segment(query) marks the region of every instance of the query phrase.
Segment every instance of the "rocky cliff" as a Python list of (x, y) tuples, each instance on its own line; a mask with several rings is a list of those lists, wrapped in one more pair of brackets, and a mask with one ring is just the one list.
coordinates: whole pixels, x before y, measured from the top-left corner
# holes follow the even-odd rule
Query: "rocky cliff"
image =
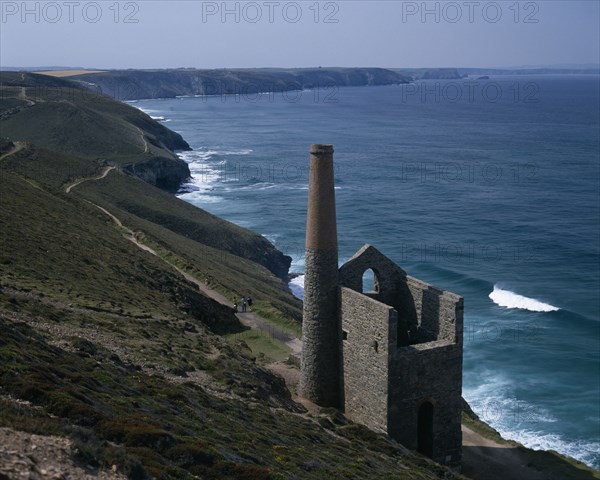
[(128, 164), (123, 167), (124, 170), (155, 186), (173, 193), (177, 191), (183, 180), (190, 177), (189, 168), (185, 162), (178, 159), (157, 156), (141, 162)]
[(385, 85), (407, 83), (409, 79), (399, 73), (380, 68), (314, 68), (310, 69), (236, 69), (202, 70), (190, 69), (168, 70), (118, 70), (74, 76), (69, 78), (92, 90), (122, 100), (130, 100), (154, 98), (173, 98), (177, 96), (238, 94), (247, 95), (263, 92), (279, 92), (310, 88), (330, 88), (351, 86)]

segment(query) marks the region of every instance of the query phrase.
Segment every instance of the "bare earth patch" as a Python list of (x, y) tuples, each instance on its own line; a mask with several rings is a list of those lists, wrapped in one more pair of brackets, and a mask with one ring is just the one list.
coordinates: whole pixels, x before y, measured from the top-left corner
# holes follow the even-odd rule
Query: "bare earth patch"
[(474, 480), (505, 480), (509, 479), (546, 480), (553, 480), (557, 477), (550, 476), (528, 466), (529, 458), (512, 444), (502, 444), (486, 438), (463, 425), (462, 429), (463, 441), (463, 456), (461, 473)]
[(115, 467), (110, 471), (85, 468), (76, 465), (73, 460), (73, 450), (71, 440), (63, 437), (38, 435), (18, 431), (8, 428), (0, 428), (0, 478), (39, 480), (43, 479), (96, 480), (125, 480), (125, 476), (118, 473)]
[(80, 75), (96, 73), (101, 73), (106, 72), (101, 70), (83, 70), (65, 70), (43, 71), (38, 71), (33, 73), (46, 75), (56, 77), (66, 77)]

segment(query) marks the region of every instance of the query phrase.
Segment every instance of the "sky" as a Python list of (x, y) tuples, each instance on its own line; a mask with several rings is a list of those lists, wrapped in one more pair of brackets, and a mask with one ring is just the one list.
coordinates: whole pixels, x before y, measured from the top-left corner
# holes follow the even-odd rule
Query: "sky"
[(508, 67), (529, 65), (600, 64), (600, 1), (547, 0), (529, 1), (393, 1), (344, 0), (332, 1), (197, 1), (138, 0), (134, 1), (9, 1), (1, 0), (0, 65), (6, 67), (63, 66), (91, 68), (219, 68), (352, 66), (369, 67)]

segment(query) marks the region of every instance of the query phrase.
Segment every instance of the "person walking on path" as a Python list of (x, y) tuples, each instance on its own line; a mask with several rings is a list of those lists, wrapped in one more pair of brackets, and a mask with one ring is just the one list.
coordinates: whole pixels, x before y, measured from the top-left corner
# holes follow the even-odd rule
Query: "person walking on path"
[(242, 312), (244, 312), (245, 314), (247, 307), (247, 300), (245, 296), (243, 296), (242, 299)]
[(250, 311), (252, 311), (252, 303), (253, 305), (252, 297), (249, 296), (247, 300), (247, 304)]

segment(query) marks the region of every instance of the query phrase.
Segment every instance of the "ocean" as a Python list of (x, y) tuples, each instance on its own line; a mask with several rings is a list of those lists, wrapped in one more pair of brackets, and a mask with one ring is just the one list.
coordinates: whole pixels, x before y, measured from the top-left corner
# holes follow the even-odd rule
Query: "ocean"
[[(465, 323), (463, 393), (478, 415), (505, 436), (537, 449), (554, 449), (600, 469), (600, 76), (501, 76), (488, 79), (430, 80), (409, 85), (337, 88), (333, 85), (297, 92), (200, 97), (131, 102), (183, 136), (194, 149), (179, 155), (189, 163), (193, 178), (177, 196), (212, 213), (260, 233), (293, 258), (292, 272), (302, 274), (308, 179), (308, 152), (311, 143), (332, 143), (334, 148), (340, 263), (348, 259), (365, 243), (370, 243), (414, 276), (465, 297)], [(295, 294), (302, 297), (302, 275), (290, 283)]]

